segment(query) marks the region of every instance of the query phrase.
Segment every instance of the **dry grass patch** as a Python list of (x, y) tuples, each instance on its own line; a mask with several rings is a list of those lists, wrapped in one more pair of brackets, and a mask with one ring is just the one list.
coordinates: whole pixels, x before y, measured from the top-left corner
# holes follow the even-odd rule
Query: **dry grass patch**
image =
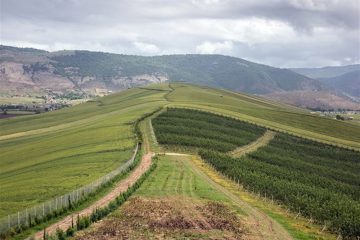
[(243, 239), (244, 233), (238, 216), (227, 206), (219, 202), (195, 200), (187, 197), (173, 197), (153, 198), (133, 197), (118, 212), (111, 217), (99, 223), (91, 230), (81, 234), (76, 239), (80, 240), (91, 239), (181, 239), (185, 238), (190, 239)]

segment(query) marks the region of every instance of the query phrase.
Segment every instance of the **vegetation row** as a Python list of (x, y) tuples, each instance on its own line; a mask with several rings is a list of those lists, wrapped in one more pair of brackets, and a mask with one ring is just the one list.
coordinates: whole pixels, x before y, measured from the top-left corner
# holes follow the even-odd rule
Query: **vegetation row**
[(199, 148), (212, 149), (222, 152), (231, 151), (237, 147), (242, 146), (254, 141), (264, 133), (265, 129), (243, 122), (196, 110), (174, 109), (168, 109), (165, 111), (151, 121), (159, 143), (167, 145), (180, 145)]
[(326, 225), (327, 228), (348, 238), (360, 237), (360, 153), (313, 142), (284, 134), (278, 134), (268, 146), (262, 147), (257, 151), (240, 158), (234, 158), (219, 152), (204, 150), (199, 151), (200, 156), (217, 170), (232, 179), (242, 184), (249, 190), (279, 201), (294, 212)]
[[(36, 227), (53, 219), (66, 215), (82, 206), (85, 203), (90, 201), (97, 196), (99, 192), (111, 186), (134, 168), (139, 163), (141, 156), (140, 151), (136, 151), (133, 157), (119, 168), (110, 173), (98, 180), (88, 186), (81, 187), (80, 189), (75, 190), (71, 193), (63, 196), (57, 197), (46, 203), (34, 207), (29, 210), (23, 211), (13, 215), (9, 215), (8, 217), (1, 219), (0, 226), (0, 239), (16, 235), (23, 232), (28, 229)], [(136, 149), (141, 149), (142, 137), (139, 127), (139, 122), (155, 112), (145, 114), (132, 123), (137, 140), (139, 144)], [(161, 110), (159, 108), (154, 112)]]
[(360, 236), (360, 153), (358, 152), (317, 142), (283, 133), (278, 133), (270, 143), (254, 152), (240, 158), (233, 158), (224, 153), (235, 148), (249, 143), (255, 140), (264, 133), (265, 129), (261, 127), (234, 119), (210, 113), (192, 109), (169, 109), (151, 121), (159, 143), (167, 145), (175, 145), (195, 147), (199, 149), (200, 156), (221, 173), (242, 184), (249, 190), (278, 201), (294, 212), (324, 225), (329, 229), (340, 234), (345, 237), (353, 237)]
[(75, 232), (88, 228), (91, 224), (99, 221), (114, 211), (126, 201), (141, 185), (146, 179), (154, 170), (157, 166), (157, 157), (153, 157), (153, 162), (148, 170), (131, 186), (124, 192), (119, 195), (116, 199), (109, 203), (106, 207), (102, 208), (96, 209), (88, 216), (81, 216), (77, 215), (76, 219), (76, 223), (74, 219), (73, 220), (71, 226), (70, 225), (66, 231), (60, 230), (62, 229), (57, 229), (56, 233), (51, 235), (47, 234), (46, 229), (44, 229), (43, 240), (64, 240), (73, 236), (74, 236)]

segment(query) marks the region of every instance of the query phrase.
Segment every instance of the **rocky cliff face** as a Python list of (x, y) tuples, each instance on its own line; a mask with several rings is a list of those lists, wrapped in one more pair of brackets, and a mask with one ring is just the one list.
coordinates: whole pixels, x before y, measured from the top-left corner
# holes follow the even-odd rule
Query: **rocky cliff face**
[[(88, 74), (82, 74), (79, 67), (65, 67), (59, 71), (57, 61), (52, 59), (54, 54), (41, 52), (19, 52), (8, 49), (0, 49), (0, 94), (13, 95), (40, 94), (45, 94), (50, 91), (54, 92), (63, 93), (78, 91), (91, 95), (98, 95), (98, 93), (105, 93), (109, 91), (118, 91), (136, 86), (144, 85), (150, 83), (160, 83), (168, 80), (167, 76), (163, 74), (141, 74), (130, 76), (126, 76), (119, 71), (118, 74), (109, 76)], [(55, 56), (61, 54), (58, 52)]]

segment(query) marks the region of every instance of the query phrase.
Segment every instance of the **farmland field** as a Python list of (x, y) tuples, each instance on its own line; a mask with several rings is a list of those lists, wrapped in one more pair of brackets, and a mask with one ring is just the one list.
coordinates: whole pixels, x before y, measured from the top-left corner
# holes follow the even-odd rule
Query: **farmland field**
[[(357, 176), (358, 162), (349, 160), (358, 157), (358, 153), (329, 146), (319, 153), (324, 155), (314, 157), (316, 163), (309, 162), (312, 155), (306, 155), (307, 145), (322, 146), (319, 142), (323, 142), (360, 150), (360, 126), (334, 120), (311, 116), (305, 110), (265, 100), (257, 97), (179, 83), (156, 84), (140, 88), (136, 88), (97, 99), (69, 108), (42, 114), (0, 120), (0, 184), (1, 188), (0, 203), (0, 217), (20, 211), (52, 198), (71, 191), (95, 180), (123, 164), (131, 155), (136, 143), (134, 128), (134, 122), (146, 114), (163, 107), (162, 112), (151, 120), (157, 139), (150, 132), (144, 140), (152, 143), (153, 151), (162, 152), (173, 149), (184, 152), (197, 153), (199, 149), (216, 150), (222, 156), (254, 142), (267, 132), (266, 128), (276, 131), (280, 131), (315, 140), (309, 144), (302, 143), (296, 146), (303, 151), (304, 158), (300, 163), (325, 171), (332, 169), (329, 176), (321, 176), (322, 184), (337, 182), (342, 190), (336, 190), (336, 194), (342, 194), (352, 201), (358, 201), (357, 189), (352, 179)], [(203, 208), (204, 199), (217, 202), (223, 202), (242, 219), (242, 209), (220, 193), (214, 192), (214, 188), (194, 171), (190, 160), (184, 157), (167, 156), (160, 158), (159, 169), (155, 171), (139, 190), (137, 197), (151, 199), (156, 195), (166, 198), (177, 195), (200, 200), (199, 205), (193, 207)], [(277, 149), (282, 148), (271, 145), (281, 140), (286, 143), (286, 137), (295, 138), (277, 133), (268, 145), (239, 159), (256, 158), (257, 154), (272, 154), (278, 157)], [(184, 179), (179, 184), (178, 173), (169, 173), (174, 169), (183, 169)], [(329, 151), (329, 155), (340, 159), (335, 161), (329, 160), (324, 151)], [(292, 160), (298, 152), (289, 150), (287, 153)], [(263, 160), (257, 160), (263, 164), (276, 165)], [(275, 166), (284, 171), (290, 171), (284, 166)], [(199, 185), (191, 185), (194, 179), (198, 179)], [(155, 146), (156, 140), (163, 145)], [(325, 191), (333, 191), (336, 187), (330, 188)], [(190, 108), (195, 110), (185, 110), (180, 108)], [(309, 152), (318, 150), (309, 148)], [(151, 127), (148, 121), (146, 127)]]
[(239, 146), (246, 145), (255, 140), (263, 134), (265, 130), (247, 123), (234, 120), (230, 118), (226, 118), (203, 112), (194, 110), (170, 109), (153, 119), (152, 124), (156, 133), (157, 139), (161, 144), (168, 145), (181, 145), (189, 147), (199, 148), (214, 149), (218, 151), (225, 152), (233, 150)]
[[(136, 89), (119, 96), (115, 103), (111, 97), (102, 99), (101, 104), (97, 102), (85, 104), (69, 109), (65, 109), (41, 115), (27, 116), (20, 119), (7, 119), (0, 122), (1, 135), (8, 133), (13, 133), (18, 129), (21, 137), (14, 136), (6, 140), (1, 141), (0, 148), (0, 184), (1, 188), (0, 203), (0, 218), (43, 202), (55, 196), (62, 195), (97, 179), (118, 167), (131, 157), (135, 144), (134, 132), (132, 123), (143, 114), (155, 110), (159, 105), (157, 101), (160, 94), (154, 94), (154, 102), (149, 102), (145, 105), (141, 97), (129, 102), (122, 101), (130, 96), (146, 96), (149, 91)], [(29, 129), (33, 132), (25, 132)]]
[[(199, 155), (216, 169), (235, 181), (240, 182), (250, 191), (254, 191), (279, 201), (288, 207), (293, 211), (327, 225), (328, 228), (345, 236), (358, 236), (360, 227), (360, 181), (360, 153), (306, 140), (278, 132), (269, 144), (240, 158), (236, 158), (224, 153), (233, 150), (232, 144), (240, 146), (254, 138), (249, 138), (248, 131), (253, 133), (253, 137), (262, 132), (261, 128), (237, 121), (207, 113), (192, 110), (176, 109), (171, 109), (156, 117), (153, 121), (155, 132), (159, 143), (186, 146), (195, 146), (199, 148)], [(233, 140), (231, 133), (225, 132), (230, 126), (235, 128), (231, 132), (238, 137)], [(228, 139), (222, 139), (222, 134), (228, 134)], [(240, 144), (238, 138), (243, 140)], [(217, 133), (213, 132), (219, 129)]]
[[(130, 200), (107, 219), (96, 225), (88, 231), (79, 234), (75, 239), (97, 239), (102, 236), (112, 234), (113, 237), (119, 239), (130, 235), (137, 239), (173, 238), (177, 239), (182, 238), (191, 238), (200, 239), (219, 238), (226, 237), (234, 239), (239, 239), (245, 236), (257, 235), (262, 229), (252, 229), (247, 217), (247, 213), (242, 211), (241, 205), (236, 204), (233, 200), (208, 182), (208, 180), (195, 170), (187, 156), (160, 156), (158, 162), (158, 167)], [(273, 222), (275, 224), (273, 232), (269, 231), (267, 236), (271, 238), (275, 235), (284, 234), (283, 237), (288, 238), (287, 233), (280, 226)], [(264, 227), (268, 224), (267, 220), (263, 220)]]

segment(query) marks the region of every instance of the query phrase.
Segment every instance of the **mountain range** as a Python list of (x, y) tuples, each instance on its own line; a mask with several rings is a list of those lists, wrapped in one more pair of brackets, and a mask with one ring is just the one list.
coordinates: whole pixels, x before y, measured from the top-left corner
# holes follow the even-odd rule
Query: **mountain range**
[[(359, 93), (354, 86), (359, 80), (358, 76), (350, 71), (337, 71), (347, 76), (342, 77), (337, 75), (314, 75), (311, 69), (282, 69), (252, 62), (239, 58), (220, 55), (203, 55), (197, 54), (150, 56), (139, 56), (87, 51), (66, 51), (50, 52), (29, 48), (19, 48), (7, 46), (0, 46), (0, 95), (40, 95), (54, 93), (60, 94), (77, 93), (89, 95), (99, 95), (114, 91), (119, 91), (136, 86), (167, 81), (180, 81), (260, 95), (280, 101), (303, 107), (327, 109), (333, 108), (360, 109), (360, 104), (356, 101), (360, 99)], [(338, 83), (343, 81), (349, 84), (348, 88)]]
[(348, 97), (354, 100), (359, 102), (360, 98), (360, 64), (353, 64), (355, 65), (339, 66), (332, 67), (312, 68), (295, 68), (291, 70), (317, 80), (324, 85), (338, 93), (338, 95), (344, 94)]

